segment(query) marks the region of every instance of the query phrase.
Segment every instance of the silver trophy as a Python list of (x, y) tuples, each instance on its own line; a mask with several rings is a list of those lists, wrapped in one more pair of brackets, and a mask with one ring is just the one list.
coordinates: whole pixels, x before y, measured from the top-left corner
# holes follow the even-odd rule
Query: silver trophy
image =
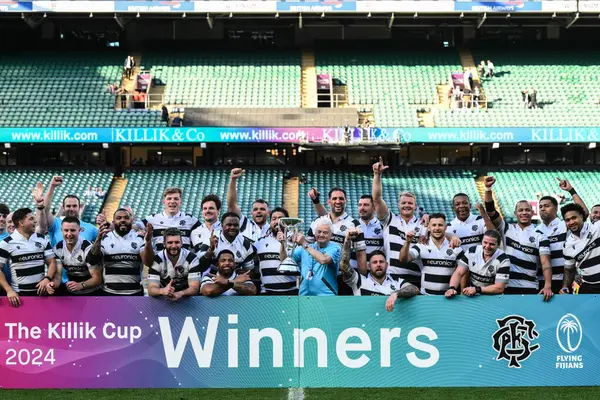
[(285, 217), (279, 219), (279, 229), (284, 233), (286, 240), (284, 244), (287, 256), (285, 260), (282, 261), (277, 271), (281, 273), (290, 272), (298, 272), (298, 264), (294, 261), (292, 257), (297, 244), (294, 239), (299, 230), (300, 225), (303, 223), (303, 220), (298, 218)]

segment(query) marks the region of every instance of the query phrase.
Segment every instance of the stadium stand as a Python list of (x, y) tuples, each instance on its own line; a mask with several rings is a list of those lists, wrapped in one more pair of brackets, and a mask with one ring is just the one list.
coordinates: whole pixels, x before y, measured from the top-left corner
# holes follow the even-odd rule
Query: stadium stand
[(2, 201), (8, 204), (12, 211), (21, 207), (34, 207), (32, 196), (32, 190), (38, 181), (47, 189), (53, 175), (61, 175), (65, 182), (57, 188), (53, 200), (52, 209), (59, 211), (63, 197), (68, 194), (78, 195), (82, 204), (87, 204), (81, 219), (94, 223), (104, 201), (96, 196), (85, 196), (87, 189), (98, 187), (107, 192), (112, 178), (112, 173), (96, 169), (90, 170), (34, 169), (0, 170), (0, 193), (11, 193), (11, 196), (3, 196)]
[[(600, 95), (600, 56), (590, 52), (564, 51), (536, 51), (530, 49), (526, 51), (515, 50), (509, 51), (490, 50), (473, 52), (476, 62), (491, 59), (495, 65), (495, 76), (491, 78), (484, 78), (482, 82), (488, 101), (488, 109), (475, 112), (468, 110), (441, 110), (435, 117), (435, 125), (441, 127), (509, 127), (532, 126), (592, 126), (600, 124), (600, 116), (598, 102)], [(521, 92), (533, 89), (537, 91), (537, 100), (540, 105), (540, 109), (525, 109)]]
[(571, 169), (551, 169), (534, 168), (530, 169), (503, 169), (489, 173), (497, 178), (495, 192), (506, 219), (515, 222), (513, 211), (518, 200), (537, 200), (538, 194), (547, 195), (564, 194), (567, 202), (572, 202), (571, 196), (567, 193), (560, 190), (557, 185), (557, 177), (569, 180), (590, 209), (599, 200), (598, 189), (600, 185), (600, 177), (596, 171), (575, 168)]
[[(383, 176), (383, 198), (393, 212), (398, 213), (398, 194), (403, 191), (413, 191), (417, 196), (418, 206), (423, 208), (425, 213), (441, 212), (445, 213), (449, 221), (454, 218), (451, 202), (452, 196), (457, 193), (463, 192), (469, 195), (473, 204), (480, 200), (474, 180), (475, 173), (469, 170), (459, 169), (427, 169), (407, 171), (397, 169), (387, 171)], [(372, 184), (372, 173), (359, 173), (343, 171), (330, 172), (326, 171), (316, 171), (306, 174), (307, 184), (300, 188), (299, 211), (300, 217), (307, 221), (312, 221), (316, 216), (312, 202), (307, 195), (309, 188), (314, 187), (321, 192), (321, 202), (326, 204), (327, 194), (330, 189), (336, 186), (342, 187), (347, 191), (348, 199), (346, 210), (350, 215), (357, 217), (358, 200), (362, 194), (371, 194)]]
[[(226, 211), (226, 194), (231, 169), (195, 170), (132, 170), (125, 172), (128, 180), (127, 187), (121, 201), (122, 206), (131, 206), (137, 217), (141, 217), (162, 211), (162, 189), (171, 186), (183, 188), (182, 210), (201, 218), (201, 200), (206, 194), (213, 193), (218, 195), (223, 203), (222, 213)], [(281, 205), (283, 196), (283, 170), (266, 170), (258, 169), (256, 170), (247, 170), (244, 176), (238, 183), (238, 203), (246, 215), (250, 215), (252, 202), (262, 196), (273, 207)]]
[(252, 52), (215, 52), (203, 54), (172, 54), (152, 53), (144, 54), (144, 65), (152, 71), (152, 76), (166, 83), (165, 103), (183, 105), (190, 107), (271, 107), (275, 108), (286, 107), (300, 107), (300, 89), (301, 81), (300, 52), (281, 52), (274, 53)]
[(447, 84), (451, 71), (463, 71), (456, 51), (416, 52), (351, 52), (316, 52), (317, 74), (330, 74), (347, 85), (350, 105), (374, 105), (375, 122), (377, 126), (389, 126), (418, 127), (417, 110), (413, 105), (429, 105), (438, 104), (437, 85)]
[(0, 126), (13, 127), (68, 127), (72, 126), (99, 127), (130, 126), (164, 126), (160, 119), (160, 111), (142, 110), (121, 111), (115, 109), (115, 99), (107, 90), (107, 82), (121, 82), (124, 54), (99, 52), (91, 53), (54, 53), (34, 52), (0, 56), (0, 80), (2, 103), (0, 107)]

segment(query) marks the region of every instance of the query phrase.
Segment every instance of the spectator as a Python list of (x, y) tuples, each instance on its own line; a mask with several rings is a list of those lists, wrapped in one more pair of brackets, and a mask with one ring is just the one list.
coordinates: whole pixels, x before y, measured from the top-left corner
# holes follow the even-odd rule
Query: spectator
[(102, 188), (98, 188), (97, 193), (96, 191), (96, 195), (99, 199), (103, 199), (105, 197), (105, 193)]
[(537, 91), (534, 89), (532, 89), (532, 91), (530, 95), (530, 107), (535, 109), (539, 108), (539, 106), (537, 102)]
[(472, 92), (474, 88), (473, 76), (473, 73), (471, 69), (469, 69), (466, 74), (467, 74), (467, 80), (469, 84), (469, 88)]
[(491, 60), (488, 60), (487, 63), (488, 70), (487, 74), (490, 78), (494, 76), (494, 65)]
[(161, 117), (162, 121), (167, 123), (168, 126), (169, 118), (169, 112), (166, 106), (166, 105), (163, 104), (161, 110)]
[(480, 92), (479, 87), (475, 87), (473, 92), (472, 95), (472, 107), (473, 107), (478, 110), (479, 108)]
[(523, 92), (522, 90), (522, 98), (523, 100), (524, 108), (531, 108), (531, 98), (529, 93), (528, 90), (524, 90)]
[(131, 75), (133, 74), (135, 70), (136, 64), (134, 57), (130, 55), (129, 57), (130, 61), (130, 65), (131, 67), (129, 73), (128, 79), (131, 79)]
[(130, 79), (132, 67), (133, 67), (131, 61), (132, 61), (130, 56), (127, 56), (125, 60), (124, 67), (124, 76), (128, 79)]
[(113, 95), (115, 94), (117, 87), (116, 89), (115, 85), (110, 82), (108, 82), (107, 85), (107, 92)]
[(480, 78), (483, 78), (486, 74), (486, 66), (484, 61), (482, 60), (478, 67), (478, 71)]
[(183, 120), (181, 116), (181, 114), (177, 114), (175, 118), (172, 119), (171, 124), (172, 127), (179, 127), (183, 126)]
[(121, 108), (123, 109), (127, 109), (128, 107), (128, 91), (122, 87), (117, 90), (117, 94), (120, 95), (121, 104)]

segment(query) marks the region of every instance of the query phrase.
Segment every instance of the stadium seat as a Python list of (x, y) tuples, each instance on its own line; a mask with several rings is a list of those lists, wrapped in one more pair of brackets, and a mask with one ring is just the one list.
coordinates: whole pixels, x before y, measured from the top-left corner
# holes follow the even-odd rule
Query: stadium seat
[[(161, 211), (163, 207), (161, 195), (163, 189), (170, 186), (176, 186), (183, 189), (182, 210), (200, 218), (202, 214), (201, 209), (201, 201), (204, 196), (210, 193), (218, 194), (223, 203), (222, 213), (227, 211), (226, 198), (227, 186), (229, 181), (230, 169), (198, 170), (141, 170), (131, 169), (125, 175), (128, 180), (127, 187), (121, 201), (122, 206), (131, 206), (136, 216), (140, 218)], [(271, 207), (281, 206), (283, 197), (283, 170), (251, 170), (247, 169), (244, 176), (240, 180), (238, 184), (238, 201), (245, 215), (250, 215), (252, 203), (255, 199), (262, 196), (268, 202)], [(260, 188), (258, 195), (256, 188)]]
[(104, 199), (100, 199), (96, 196), (86, 197), (85, 193), (89, 187), (99, 187), (107, 193), (112, 179), (112, 173), (98, 170), (72, 170), (50, 169), (39, 170), (27, 169), (20, 169), (16, 170), (6, 170), (0, 171), (0, 193), (11, 193), (11, 196), (4, 196), (2, 199), (13, 211), (21, 207), (35, 208), (32, 197), (32, 189), (39, 181), (47, 188), (54, 175), (61, 175), (65, 182), (56, 189), (51, 209), (57, 212), (60, 208), (63, 197), (69, 194), (77, 195), (80, 199), (82, 204), (86, 205), (82, 219), (85, 221), (95, 223), (96, 217), (101, 209)]

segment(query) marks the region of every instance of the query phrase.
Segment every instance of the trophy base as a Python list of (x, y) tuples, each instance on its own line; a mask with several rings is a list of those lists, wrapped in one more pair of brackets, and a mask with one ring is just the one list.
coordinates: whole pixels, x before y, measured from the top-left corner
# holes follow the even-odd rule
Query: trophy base
[(296, 264), (294, 260), (289, 257), (282, 262), (278, 268), (278, 272), (280, 273), (293, 272), (298, 272), (299, 269), (297, 264)]

